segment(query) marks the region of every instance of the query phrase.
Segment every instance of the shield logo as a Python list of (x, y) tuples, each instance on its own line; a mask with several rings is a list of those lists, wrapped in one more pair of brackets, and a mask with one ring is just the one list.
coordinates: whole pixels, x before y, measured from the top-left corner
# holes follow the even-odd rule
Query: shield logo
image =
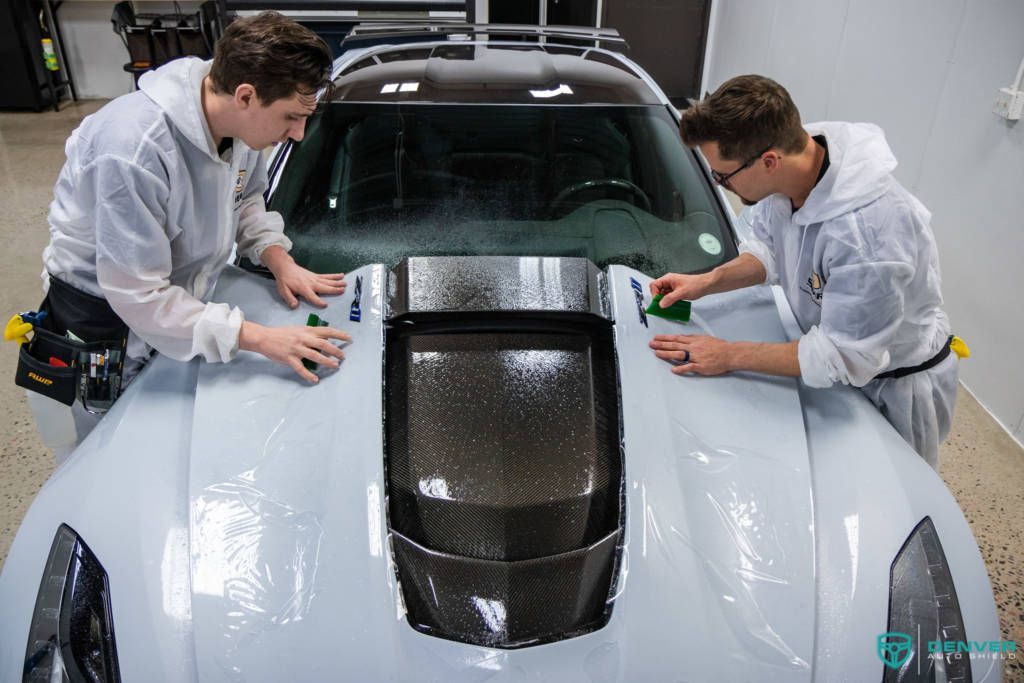
[(888, 632), (877, 636), (877, 651), (879, 657), (888, 668), (899, 669), (910, 657), (912, 653), (912, 637), (900, 632)]
[(234, 188), (234, 200), (236, 204), (241, 200), (245, 179), (247, 172), (243, 169), (238, 171), (238, 173)]

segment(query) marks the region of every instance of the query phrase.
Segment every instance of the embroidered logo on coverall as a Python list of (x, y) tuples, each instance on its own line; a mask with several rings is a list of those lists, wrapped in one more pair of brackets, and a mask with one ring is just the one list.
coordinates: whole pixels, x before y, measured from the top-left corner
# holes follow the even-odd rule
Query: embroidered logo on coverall
[(813, 302), (820, 306), (823, 293), (823, 283), (818, 273), (812, 271), (811, 277), (807, 279), (806, 284), (808, 288), (801, 288), (801, 290), (808, 294)]
[(241, 201), (244, 185), (244, 181), (246, 174), (246, 170), (242, 169), (238, 173), (235, 184), (234, 191), (234, 203), (237, 204)]

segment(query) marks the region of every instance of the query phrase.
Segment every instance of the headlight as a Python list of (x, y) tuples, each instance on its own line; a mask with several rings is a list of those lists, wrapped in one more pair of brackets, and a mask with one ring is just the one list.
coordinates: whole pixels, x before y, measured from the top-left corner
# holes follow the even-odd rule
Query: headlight
[(905, 651), (894, 660), (901, 661), (897, 668), (884, 667), (884, 683), (919, 683), (941, 681), (972, 683), (969, 655), (965, 654), (929, 655), (928, 642), (966, 641), (967, 637), (954, 585), (944, 553), (931, 520), (926, 517), (915, 529), (897, 556), (891, 568), (888, 635), (908, 635), (910, 643), (909, 657)]
[(28, 639), (23, 681), (57, 682), (80, 681), (107, 683), (120, 681), (112, 623), (107, 575), (95, 556), (73, 530), (62, 524), (55, 536), (40, 585)]

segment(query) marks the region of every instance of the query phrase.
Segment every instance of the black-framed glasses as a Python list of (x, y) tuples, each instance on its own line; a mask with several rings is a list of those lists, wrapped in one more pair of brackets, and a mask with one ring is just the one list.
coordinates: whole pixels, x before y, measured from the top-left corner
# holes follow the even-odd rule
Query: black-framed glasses
[(728, 187), (728, 184), (731, 178), (752, 165), (766, 153), (774, 147), (774, 144), (769, 146), (743, 163), (740, 167), (729, 173), (723, 174), (713, 169), (710, 169), (711, 176), (715, 182), (724, 187)]

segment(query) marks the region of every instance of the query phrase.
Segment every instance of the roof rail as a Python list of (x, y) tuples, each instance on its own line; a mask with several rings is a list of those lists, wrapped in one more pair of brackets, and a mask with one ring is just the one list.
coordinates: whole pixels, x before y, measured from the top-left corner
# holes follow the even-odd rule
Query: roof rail
[(217, 0), (223, 11), (252, 10), (275, 10), (283, 12), (320, 11), (389, 11), (393, 12), (404, 11), (464, 11), (466, 7), (466, 0)]
[(460, 22), (448, 22), (434, 19), (426, 22), (390, 23), (364, 23), (354, 26), (342, 42), (343, 50), (346, 44), (366, 40), (394, 37), (421, 37), (425, 38), (458, 35), (474, 35), (556, 38), (601, 42), (628, 49), (628, 44), (615, 29), (574, 26), (547, 26), (504, 24), (472, 24)]

